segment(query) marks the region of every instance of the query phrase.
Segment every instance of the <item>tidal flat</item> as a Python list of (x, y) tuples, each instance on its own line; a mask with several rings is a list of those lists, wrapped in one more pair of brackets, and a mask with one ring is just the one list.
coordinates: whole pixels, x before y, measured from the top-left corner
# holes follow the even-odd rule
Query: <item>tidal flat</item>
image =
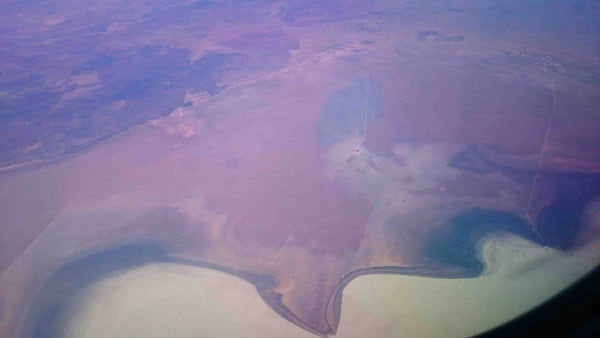
[[(343, 291), (341, 318), (336, 337), (390, 336), (399, 333), (406, 337), (433, 337), (437, 336), (458, 337), (473, 335), (495, 327), (535, 307), (584, 275), (595, 266), (590, 263), (600, 258), (600, 244), (593, 243), (570, 254), (547, 248), (513, 235), (499, 235), (487, 239), (481, 246), (479, 254), (485, 263), (485, 272), (479, 278), (445, 279), (401, 275), (379, 274), (361, 276), (348, 284)], [(85, 287), (76, 293), (59, 313), (57, 321), (61, 323), (63, 337), (86, 337), (90, 338), (143, 336), (148, 337), (186, 337), (200, 334), (204, 337), (259, 337), (282, 336), (298, 338), (316, 336), (287, 321), (269, 308), (261, 299), (253, 285), (236, 276), (211, 269), (169, 262), (152, 263), (111, 275)]]

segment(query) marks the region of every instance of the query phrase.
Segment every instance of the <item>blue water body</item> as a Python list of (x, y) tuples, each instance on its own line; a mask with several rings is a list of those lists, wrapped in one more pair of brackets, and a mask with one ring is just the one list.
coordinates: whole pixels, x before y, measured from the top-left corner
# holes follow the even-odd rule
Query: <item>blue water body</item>
[[(583, 226), (582, 218), (586, 205), (600, 194), (600, 174), (585, 173), (540, 171), (537, 184), (547, 184), (554, 192), (554, 199), (540, 211), (535, 220), (535, 225), (529, 224), (523, 219), (516, 216), (504, 215), (500, 218), (496, 218), (500, 214), (480, 211), (475, 211), (452, 220), (452, 226), (435, 235), (429, 248), (434, 260), (447, 264), (453, 264), (476, 269), (483, 267), (475, 256), (475, 240), (479, 239), (485, 232), (495, 231), (494, 226), (498, 226), (497, 230), (508, 231), (526, 236), (531, 240), (531, 233), (529, 229), (536, 228), (538, 233), (533, 237), (534, 241), (546, 246), (561, 250), (570, 250), (576, 245), (576, 239)], [(474, 147), (468, 147), (450, 160), (449, 166), (483, 175), (498, 172), (504, 174), (518, 183), (533, 186), (535, 172), (518, 169), (493, 163), (484, 158)], [(452, 246), (464, 249), (458, 250), (452, 250)], [(511, 223), (510, 228), (504, 223)]]
[(359, 78), (347, 87), (330, 94), (323, 107), (317, 125), (318, 139), (321, 144), (325, 146), (330, 146), (338, 142), (351, 135), (363, 136), (365, 125), (365, 117), (367, 123), (371, 123), (381, 117), (383, 113), (381, 91), (381, 84), (372, 78)]
[(68, 311), (75, 295), (85, 287), (111, 275), (128, 271), (150, 263), (172, 263), (196, 266), (223, 272), (242, 278), (255, 286), (258, 292), (272, 288), (277, 285), (277, 281), (272, 277), (267, 275), (261, 275), (240, 271), (201, 261), (175, 258), (169, 256), (171, 248), (159, 242), (150, 241), (123, 244), (118, 246), (89, 253), (64, 265), (52, 274), (49, 280), (45, 282), (43, 287), (33, 302), (30, 312), (21, 333), (21, 337), (50, 338), (63, 336), (66, 324), (64, 320), (68, 319)]
[(22, 336), (27, 337), (60, 337), (63, 329), (62, 323), (58, 321), (61, 315), (71, 300), (71, 296), (86, 286), (112, 273), (123, 271), (152, 262), (168, 261), (166, 248), (155, 244), (147, 243), (135, 243), (92, 254), (65, 265), (53, 274), (51, 278), (45, 285), (34, 302)]
[(600, 195), (600, 174), (564, 173), (550, 173), (545, 175), (554, 183), (556, 192), (556, 197), (548, 206), (541, 210), (537, 218), (537, 228), (541, 236), (544, 240), (545, 245), (562, 250), (567, 250), (572, 248), (576, 244), (575, 241), (577, 235), (583, 226), (581, 218), (589, 201)]
[(532, 230), (527, 221), (511, 213), (493, 210), (481, 209), (474, 209), (450, 220), (448, 225), (434, 232), (428, 237), (428, 241), (424, 249), (424, 254), (436, 264), (461, 267), (465, 269), (465, 276), (477, 276), (483, 271), (484, 265), (478, 257), (478, 244), (483, 237), (490, 234), (505, 232), (515, 234), (534, 242), (541, 244), (541, 238)]

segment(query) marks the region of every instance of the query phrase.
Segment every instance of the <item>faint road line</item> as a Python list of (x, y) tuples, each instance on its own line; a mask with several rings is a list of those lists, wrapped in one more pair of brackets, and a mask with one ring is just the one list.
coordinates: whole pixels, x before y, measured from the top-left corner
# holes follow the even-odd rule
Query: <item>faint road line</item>
[(351, 152), (349, 155), (334, 173), (324, 188), (320, 192), (314, 202), (306, 210), (300, 220), (272, 258), (269, 260), (269, 264), (273, 263), (278, 257), (281, 251), (289, 242), (303, 225), (308, 216), (320, 203), (324, 194), (335, 180), (339, 177), (344, 167), (354, 155), (354, 152), (358, 150), (361, 145), (365, 142), (367, 135), (368, 107), (370, 79), (370, 75), (368, 78), (365, 101), (365, 114), (363, 136), (361, 142), (355, 147), (353, 147)]
[(370, 77), (369, 75), (368, 79), (366, 91), (365, 105), (364, 122), (363, 138), (361, 144), (365, 142), (367, 137), (367, 133), (368, 115), (368, 107), (369, 95), (370, 81)]
[(544, 142), (542, 146), (536, 172), (530, 192), (528, 204), (526, 214), (526, 218), (530, 220), (530, 211), (534, 193), (536, 188), (538, 179), (539, 179), (539, 175), (543, 161), (544, 156), (549, 136), (553, 122), (555, 113), (555, 104), (556, 100), (554, 83), (552, 83), (552, 108), (545, 136)]

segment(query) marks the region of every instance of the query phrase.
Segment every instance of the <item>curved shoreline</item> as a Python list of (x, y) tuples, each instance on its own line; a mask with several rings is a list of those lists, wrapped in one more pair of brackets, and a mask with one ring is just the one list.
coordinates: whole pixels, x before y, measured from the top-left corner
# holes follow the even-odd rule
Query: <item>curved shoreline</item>
[(329, 326), (328, 330), (324, 331), (314, 327), (299, 317), (281, 302), (282, 295), (271, 290), (279, 284), (273, 276), (254, 274), (199, 260), (194, 260), (170, 255), (164, 246), (153, 242), (135, 242), (109, 248), (79, 257), (57, 269), (42, 287), (24, 315), (23, 325), (19, 331), (19, 336), (24, 337), (34, 336), (38, 337), (51, 336), (54, 331), (60, 332), (64, 329), (61, 324), (53, 322), (74, 294), (83, 288), (99, 281), (112, 274), (128, 271), (152, 263), (172, 263), (198, 267), (221, 272), (237, 277), (252, 284), (265, 304), (284, 319), (318, 336), (326, 337), (336, 333), (341, 313), (342, 292), (346, 285), (359, 276), (374, 274), (399, 274), (432, 277), (455, 278), (466, 278), (478, 276), (478, 272), (456, 267), (422, 266), (413, 268), (389, 266), (361, 269), (353, 271), (342, 277), (329, 296), (327, 303), (326, 321)]
[(331, 329), (331, 334), (336, 334), (338, 327), (341, 315), (342, 294), (345, 287), (356, 278), (367, 275), (400, 275), (451, 279), (452, 278), (473, 278), (481, 275), (477, 269), (472, 269), (448, 266), (447, 267), (437, 266), (402, 267), (398, 266), (382, 266), (380, 267), (366, 268), (353, 271), (343, 276), (335, 287), (328, 300), (327, 305), (327, 321)]
[[(508, 232), (541, 245), (545, 242), (540, 238), (536, 238), (527, 221), (513, 214), (483, 209), (474, 209), (450, 220), (450, 225), (439, 232), (432, 233), (430, 242), (424, 248), (424, 253), (429, 259), (430, 264), (417, 266), (378, 266), (359, 269), (345, 273), (331, 289), (327, 286), (323, 291), (328, 292), (327, 299), (322, 299), (324, 307), (312, 311), (325, 312), (311, 314), (324, 317), (312, 323), (300, 317), (283, 303), (281, 294), (273, 290), (279, 283), (275, 276), (242, 271), (206, 261), (176, 255), (176, 250), (158, 241), (140, 241), (123, 243), (110, 247), (84, 253), (59, 267), (44, 281), (39, 281), (40, 289), (23, 314), (23, 320), (18, 323), (20, 336), (52, 336), (50, 328), (61, 332), (60, 324), (54, 323), (58, 313), (69, 301), (69, 296), (86, 286), (98, 281), (115, 272), (129, 270), (152, 262), (174, 263), (210, 269), (238, 277), (253, 285), (261, 298), (272, 310), (290, 322), (321, 337), (326, 337), (337, 332), (341, 314), (342, 291), (351, 281), (360, 276), (375, 274), (390, 274), (438, 278), (471, 278), (479, 276), (483, 270), (483, 263), (476, 255), (478, 243), (485, 235), (498, 232)], [(458, 253), (453, 250), (457, 247), (465, 248)]]
[[(154, 255), (156, 259), (148, 260), (143, 264), (119, 270), (105, 271), (98, 273), (99, 279), (112, 278), (119, 278), (121, 274), (110, 274), (114, 272), (122, 272), (124, 276), (148, 264), (160, 263), (175, 264), (181, 266), (191, 266), (225, 273), (249, 282), (258, 291), (258, 295), (266, 305), (282, 318), (309, 332), (318, 336), (325, 337), (339, 333), (347, 332), (348, 326), (342, 323), (342, 331), (338, 332), (338, 327), (341, 317), (341, 307), (343, 292), (350, 283), (358, 277), (370, 275), (403, 275), (419, 277), (431, 277), (432, 281), (436, 280), (441, 281), (445, 279), (470, 279), (479, 276), (479, 271), (463, 267), (435, 265), (410, 267), (388, 266), (360, 269), (348, 273), (341, 277), (328, 296), (326, 307), (327, 313), (322, 314), (325, 318), (328, 328), (323, 331), (323, 321), (319, 330), (300, 318), (282, 303), (282, 295), (272, 290), (279, 284), (272, 276), (249, 273), (207, 262), (174, 256)], [(164, 254), (165, 246), (154, 242), (145, 242), (141, 243), (130, 243), (117, 247), (112, 247), (99, 252), (92, 253), (71, 262), (56, 270), (48, 283), (55, 281), (63, 281), (60, 272), (81, 262), (91, 262), (89, 256), (102, 256), (112, 258), (117, 256), (105, 256), (109, 253), (125, 249), (125, 253), (137, 252), (141, 250), (146, 252)], [(72, 301), (79, 299), (77, 295), (77, 289), (63, 288), (63, 293), (55, 295), (55, 299), (63, 300), (64, 307), (53, 308), (58, 314), (59, 331), (53, 331), (63, 334), (67, 333), (70, 325), (70, 314), (79, 312), (80, 307), (74, 307)], [(39, 309), (30, 313), (25, 313), (24, 316), (29, 315), (29, 322), (39, 326), (40, 317), (35, 315), (43, 314)], [(356, 307), (344, 310), (349, 311), (348, 315), (355, 320), (363, 315), (357, 316)], [(42, 293), (38, 294), (37, 298), (47, 297), (50, 290), (46, 284)], [(31, 326), (28, 335), (26, 330), (22, 330), (18, 336), (32, 336)], [(536, 299), (532, 306), (548, 299), (549, 294), (543, 298)], [(52, 336), (52, 332), (38, 331), (42, 333), (41, 337)], [(37, 301), (36, 307), (53, 305)], [(356, 302), (352, 292), (347, 295), (351, 299), (350, 303)], [(91, 270), (98, 270), (99, 265), (90, 265)], [(209, 311), (212, 305), (208, 304), (206, 308), (198, 308)], [(594, 252), (599, 253), (600, 248), (596, 244)], [(223, 289), (213, 289), (213, 292), (223, 292)], [(488, 263), (487, 255), (480, 258)], [(79, 285), (87, 288), (91, 283)], [(246, 292), (251, 292), (253, 288), (248, 288)], [(379, 302), (371, 304), (375, 307)], [(588, 267), (583, 270), (588, 271)]]
[(41, 287), (31, 302), (27, 307), (17, 330), (19, 337), (41, 337), (48, 336), (48, 331), (56, 316), (67, 303), (72, 295), (83, 288), (99, 281), (115, 273), (122, 273), (152, 263), (169, 263), (200, 267), (229, 274), (246, 281), (253, 285), (260, 294), (264, 290), (270, 289), (276, 286), (278, 282), (272, 276), (254, 274), (199, 260), (193, 260), (170, 255), (166, 246), (154, 241), (141, 241), (130, 243), (126, 243), (83, 254), (64, 264), (54, 271), (48, 279), (43, 282)]

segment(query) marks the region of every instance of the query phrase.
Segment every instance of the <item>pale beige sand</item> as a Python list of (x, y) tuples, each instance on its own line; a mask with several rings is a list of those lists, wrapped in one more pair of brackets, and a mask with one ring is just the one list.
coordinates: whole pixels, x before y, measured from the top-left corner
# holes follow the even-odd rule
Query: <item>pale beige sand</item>
[[(388, 275), (363, 276), (350, 283), (344, 291), (341, 320), (337, 337), (439, 337), (468, 336), (488, 329), (504, 322), (535, 306), (585, 274), (600, 257), (599, 244), (591, 245), (569, 256), (537, 246), (518, 238), (508, 236), (491, 240), (484, 246), (483, 254), (489, 271), (480, 278), (454, 280)], [(236, 277), (208, 269), (170, 264), (152, 264), (123, 274), (105, 279), (85, 289), (74, 306), (67, 330), (68, 337), (316, 337), (283, 319), (265, 305), (252, 285)]]
[(338, 332), (338, 337), (397, 337), (399, 332), (404, 337), (465, 337), (486, 331), (519, 315), (539, 304), (577, 280), (594, 267), (600, 256), (600, 245), (596, 243), (569, 255), (541, 247), (514, 236), (505, 236), (488, 241), (484, 246), (482, 256), (489, 269), (483, 276), (471, 279), (443, 279), (386, 275), (374, 275), (359, 277), (344, 289), (341, 320)]
[(67, 328), (66, 337), (80, 338), (119, 337), (298, 337), (315, 337), (279, 316), (262, 301), (253, 285), (237, 277), (212, 270), (189, 266), (170, 264), (151, 264), (129, 272), (105, 279), (83, 290), (73, 310), (74, 314), (70, 319)]

